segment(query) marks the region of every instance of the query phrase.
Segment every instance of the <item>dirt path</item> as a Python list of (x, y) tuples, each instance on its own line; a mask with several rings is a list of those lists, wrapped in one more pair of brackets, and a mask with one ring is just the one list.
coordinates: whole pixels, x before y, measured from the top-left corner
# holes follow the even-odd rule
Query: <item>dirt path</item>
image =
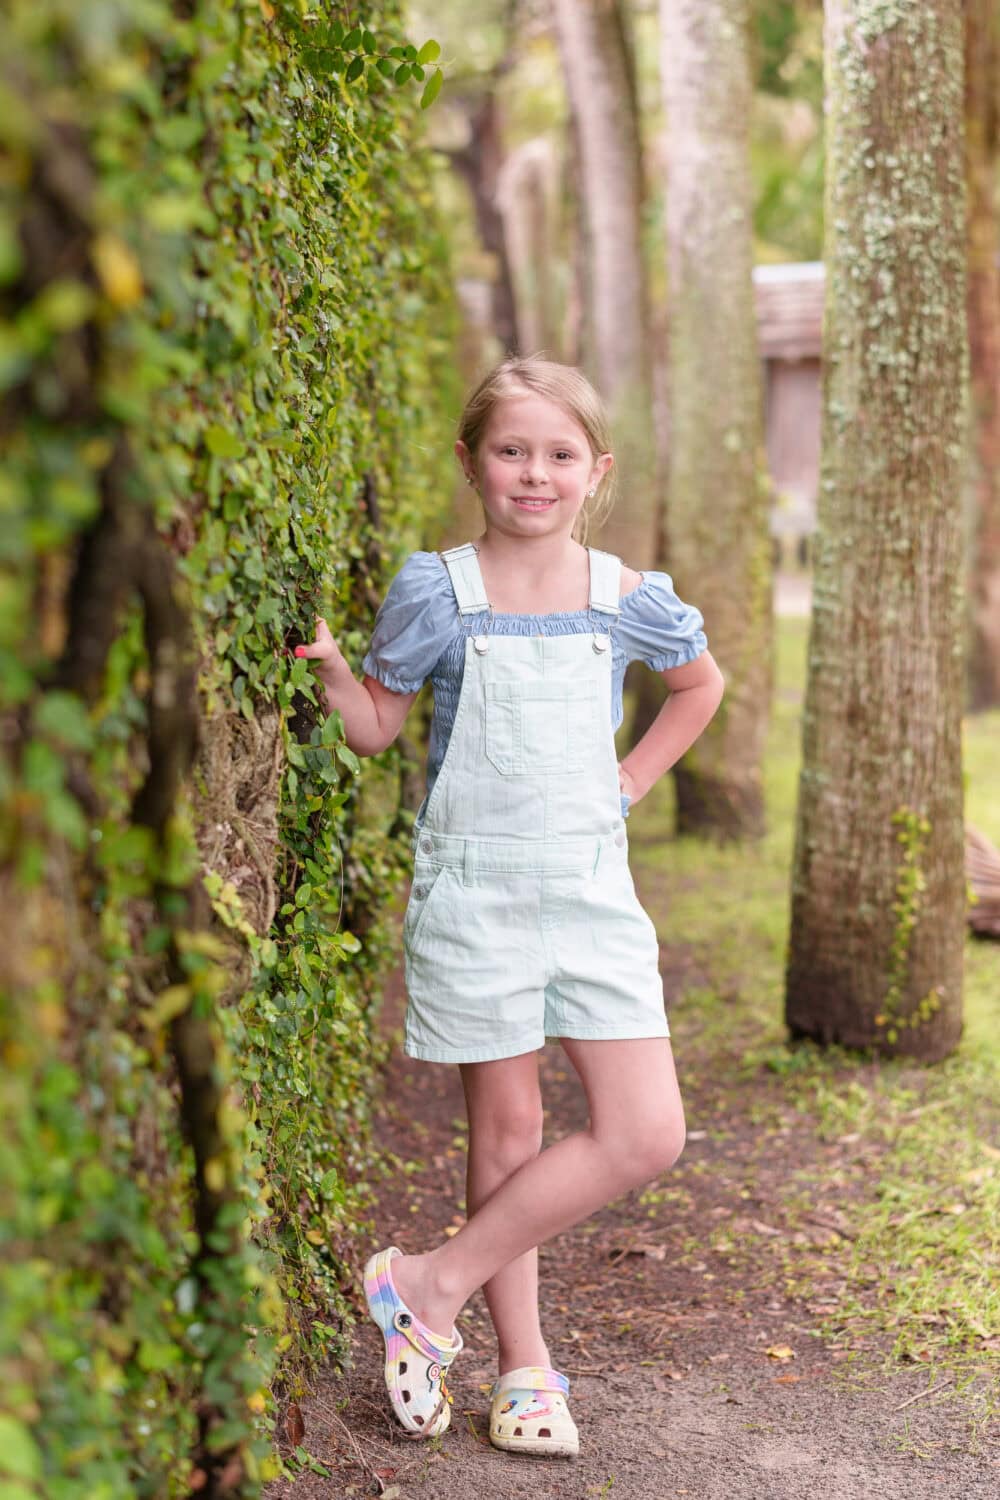
[[(810, 1162), (821, 1182), (825, 1146), (796, 1131), (759, 1127), (752, 1078), (739, 1097), (716, 1088), (711, 1056), (699, 1054), (697, 1025), (687, 1021), (682, 998), (685, 957), (674, 951), (663, 970), (690, 1135), (675, 1172), (645, 1193), (633, 1193), (541, 1250), (546, 1332), (555, 1362), (572, 1376), (571, 1403), (581, 1434), (581, 1457), (573, 1463), (512, 1458), (493, 1449), (486, 1440), (487, 1386), (495, 1371), (491, 1328), (478, 1295), (460, 1321), (467, 1348), (452, 1370), (453, 1423), (443, 1440), (417, 1445), (396, 1434), (383, 1396), (379, 1336), (362, 1320), (355, 1339), (355, 1370), (347, 1380), (325, 1377), (304, 1409), (306, 1449), (330, 1471), (270, 1486), (268, 1500), (313, 1500), (384, 1493), (388, 1500), (612, 1496), (614, 1500), (663, 1500), (677, 1495), (709, 1500), (882, 1497), (995, 1497), (1000, 1491), (1000, 1446), (969, 1421), (973, 1405), (948, 1385), (932, 1394), (926, 1367), (885, 1372), (874, 1338), (861, 1351), (818, 1338), (814, 1316), (836, 1296), (836, 1282), (818, 1282), (804, 1301), (786, 1299), (768, 1242), (783, 1232), (779, 1204), (783, 1179)], [(463, 1218), (464, 1122), (458, 1070), (410, 1061), (396, 1052), (391, 1063), (381, 1128), (384, 1143), (415, 1168), (378, 1188), (376, 1243), (421, 1249)], [(558, 1046), (549, 1045), (542, 1061), (548, 1136), (554, 1139), (585, 1122), (579, 1091)], [(400, 1019), (403, 1001), (398, 973), (386, 1009), (388, 1024)], [(818, 1211), (815, 1228), (818, 1246), (838, 1228)]]

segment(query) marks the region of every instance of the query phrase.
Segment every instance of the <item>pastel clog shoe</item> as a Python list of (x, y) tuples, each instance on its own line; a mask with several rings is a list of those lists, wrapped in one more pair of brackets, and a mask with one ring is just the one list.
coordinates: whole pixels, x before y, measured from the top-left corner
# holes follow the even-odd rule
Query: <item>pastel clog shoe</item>
[(523, 1367), (503, 1374), (495, 1381), (491, 1390), (490, 1425), (489, 1434), (492, 1445), (509, 1452), (520, 1452), (535, 1456), (576, 1457), (579, 1451), (578, 1431), (569, 1412), (567, 1401), (569, 1386), (568, 1378), (556, 1370), (539, 1367)]
[(393, 1245), (370, 1257), (364, 1272), (364, 1290), (370, 1314), (382, 1332), (385, 1345), (384, 1376), (391, 1404), (396, 1417), (410, 1436), (420, 1438), (440, 1435), (449, 1426), (452, 1400), (445, 1383), (445, 1372), (463, 1347), (463, 1341), (456, 1328), (448, 1339), (433, 1332), (404, 1303), (393, 1284), (390, 1261), (403, 1253)]

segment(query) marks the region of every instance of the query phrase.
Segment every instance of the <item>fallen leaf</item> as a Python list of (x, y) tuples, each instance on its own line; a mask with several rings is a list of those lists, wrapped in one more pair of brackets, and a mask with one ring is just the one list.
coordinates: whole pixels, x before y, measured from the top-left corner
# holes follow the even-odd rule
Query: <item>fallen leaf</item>
[(800, 1381), (802, 1377), (798, 1374), (787, 1374), (775, 1378), (775, 1383), (784, 1384), (791, 1384)]
[(610, 1255), (616, 1263), (625, 1257), (646, 1257), (662, 1262), (666, 1256), (666, 1248), (665, 1244), (643, 1243), (612, 1248)]
[(299, 1405), (292, 1401), (288, 1406), (285, 1418), (285, 1435), (288, 1441), (294, 1446), (301, 1444), (305, 1435), (305, 1429), (304, 1420)]
[(787, 1345), (771, 1345), (764, 1351), (767, 1356), (778, 1361), (787, 1361), (796, 1358), (795, 1352)]

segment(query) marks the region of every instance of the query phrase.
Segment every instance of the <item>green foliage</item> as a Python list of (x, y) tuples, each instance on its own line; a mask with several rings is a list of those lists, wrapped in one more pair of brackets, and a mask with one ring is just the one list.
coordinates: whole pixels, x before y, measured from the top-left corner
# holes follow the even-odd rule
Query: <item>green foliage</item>
[(762, 261), (811, 260), (822, 256), (824, 163), (823, 114), (823, 8), (812, 0), (765, 0), (755, 7), (754, 61), (757, 84), (751, 151), (751, 167), (754, 186), (754, 227), (757, 257)]
[(757, 0), (754, 9), (754, 28), (753, 48), (758, 88), (769, 94), (804, 99), (819, 109), (822, 104), (822, 53), (816, 46), (816, 38), (821, 29), (823, 8), (820, 0)]
[[(0, 1108), (9, 1126), (0, 1179), (0, 1438), (6, 1487), (59, 1500), (185, 1495), (202, 1482), (196, 1469), (233, 1454), (247, 1496), (273, 1471), (271, 1387), (297, 1393), (319, 1360), (344, 1353), (346, 1267), (356, 1256), (373, 1156), (368, 1100), (379, 1051), (372, 1018), (391, 942), (380, 916), (404, 869), (406, 814), (362, 817), (354, 758), (336, 715), (323, 722), (303, 663), (288, 653), (320, 609), (357, 665), (386, 576), (385, 530), (412, 544), (432, 504), (450, 382), (446, 242), (435, 226), (411, 79), (429, 104), (440, 85), (435, 43), (407, 44), (395, 0), (369, 6), (360, 36), (293, 3), (111, 0), (96, 9), (53, 0), (15, 0), (3, 17), (0, 385), (5, 403), (0, 481), (1, 899), (19, 919), (3, 954)], [(135, 821), (164, 707), (152, 596), (135, 571), (136, 558), (165, 558), (177, 576), (173, 605), (191, 620), (199, 669), (201, 744), (194, 776), (159, 830)], [(181, 1027), (201, 1027), (220, 1152), (198, 1161), (177, 1046)], [(120, 566), (91, 577), (99, 537), (119, 548)], [(194, 918), (189, 892), (203, 884), (215, 916), (211, 930)], [(198, 1203), (217, 1197), (207, 1230)]]
[(897, 1043), (900, 1029), (916, 1026), (929, 1020), (941, 1007), (940, 987), (936, 987), (918, 1001), (911, 1014), (903, 1015), (900, 1008), (904, 1001), (904, 990), (909, 972), (912, 935), (918, 921), (926, 888), (926, 878), (921, 867), (931, 829), (929, 820), (907, 807), (901, 807), (892, 814), (892, 823), (898, 830), (896, 838), (903, 847), (903, 857), (897, 872), (895, 910), (896, 922), (890, 947), (888, 984), (881, 1013), (875, 1018), (890, 1046)]

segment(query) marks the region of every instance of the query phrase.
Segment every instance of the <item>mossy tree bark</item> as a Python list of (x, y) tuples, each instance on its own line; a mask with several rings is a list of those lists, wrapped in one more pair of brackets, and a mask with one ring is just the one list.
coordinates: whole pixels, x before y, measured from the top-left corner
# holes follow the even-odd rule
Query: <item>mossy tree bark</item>
[(786, 1019), (792, 1035), (932, 1059), (945, 1055), (960, 1035), (964, 908), (961, 754), (962, 642), (961, 480), (966, 343), (962, 112), (963, 50), (961, 0), (837, 0), (827, 11), (827, 274), (822, 465), (787, 974)]
[(736, 838), (759, 835), (764, 825), (761, 765), (772, 683), (772, 608), (767, 486), (763, 479), (761, 382), (753, 298), (749, 127), (752, 98), (748, 0), (663, 0), (661, 7), (662, 76), (666, 118), (666, 223), (668, 266), (668, 372), (670, 426), (666, 536), (668, 553), (657, 564), (670, 572), (679, 593), (702, 607), (712, 650), (727, 679), (727, 695), (708, 729), (675, 768), (678, 830)]
[(656, 513), (659, 508), (651, 400), (651, 366), (647, 285), (642, 249), (643, 173), (634, 64), (621, 0), (554, 0), (553, 11), (568, 91), (577, 165), (583, 255), (583, 365), (607, 402), (614, 433), (620, 500), (610, 519), (590, 533), (589, 541), (620, 554), (631, 567), (651, 566)]
[(1000, 17), (995, 0), (965, 0), (966, 173), (968, 188), (968, 309), (974, 449), (974, 470), (970, 596), (969, 698), (972, 709), (1000, 706), (1000, 279), (996, 195), (997, 146), (1000, 127)]

